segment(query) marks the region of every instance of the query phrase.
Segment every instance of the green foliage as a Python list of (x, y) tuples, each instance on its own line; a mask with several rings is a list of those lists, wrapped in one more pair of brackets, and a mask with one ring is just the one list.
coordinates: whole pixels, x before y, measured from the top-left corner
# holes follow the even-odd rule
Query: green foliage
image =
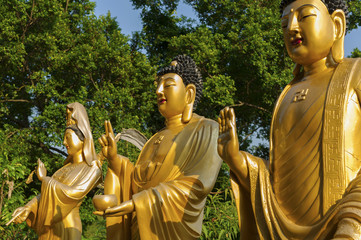
[(204, 212), (204, 222), (202, 228), (202, 235), (200, 239), (239, 239), (239, 231), (237, 222), (238, 222), (237, 210), (232, 199), (232, 193), (228, 187), (224, 189), (214, 189), (218, 192), (213, 192), (208, 196), (207, 201), (207, 206)]
[(349, 13), (348, 31), (350, 31), (357, 28), (359, 26), (361, 26), (361, 1), (359, 0), (347, 0), (350, 14)]
[(361, 51), (357, 48), (355, 48), (351, 54), (350, 58), (351, 57), (352, 58), (360, 58), (361, 56)]

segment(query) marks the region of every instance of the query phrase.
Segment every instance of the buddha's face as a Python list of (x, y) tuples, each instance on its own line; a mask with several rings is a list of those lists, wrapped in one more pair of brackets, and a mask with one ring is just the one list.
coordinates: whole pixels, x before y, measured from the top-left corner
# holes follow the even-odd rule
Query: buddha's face
[(159, 78), (158, 84), (156, 92), (157, 96), (158, 108), (161, 114), (167, 119), (177, 115), (182, 114), (185, 108), (186, 104), (186, 88), (181, 77), (177, 74), (173, 73), (167, 73)]
[(302, 65), (307, 66), (327, 57), (335, 40), (334, 27), (334, 23), (326, 7), (321, 0), (296, 0), (288, 5), (283, 12), (281, 23), (284, 37), (284, 41), (289, 55), (293, 61)]
[(74, 131), (70, 129), (66, 129), (64, 136), (64, 140), (63, 143), (66, 148), (69, 155), (72, 156), (75, 154), (80, 153), (82, 152), (83, 146), (83, 141), (81, 141)]

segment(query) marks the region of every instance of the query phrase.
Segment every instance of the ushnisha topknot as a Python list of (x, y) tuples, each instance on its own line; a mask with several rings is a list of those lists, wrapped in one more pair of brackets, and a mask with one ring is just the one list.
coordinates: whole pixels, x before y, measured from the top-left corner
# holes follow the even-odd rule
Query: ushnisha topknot
[[(346, 0), (319, 0), (322, 1), (324, 3), (327, 8), (329, 12), (329, 14), (332, 14), (335, 10), (340, 9), (344, 11), (346, 18), (346, 25), (348, 25), (348, 18), (349, 20), (348, 11), (348, 6)], [(282, 15), (284, 8), (290, 4), (291, 3), (298, 0), (282, 0), (280, 4), (280, 11), (281, 15)]]
[(168, 73), (174, 73), (179, 75), (182, 79), (185, 86), (189, 84), (194, 84), (196, 87), (196, 93), (195, 100), (193, 105), (193, 109), (195, 109), (200, 100), (202, 96), (202, 92), (203, 86), (202, 77), (199, 70), (196, 65), (192, 58), (186, 55), (178, 55), (171, 61), (173, 62), (171, 63), (176, 62), (175, 64), (170, 64), (172, 65), (162, 68), (157, 74), (158, 78)]

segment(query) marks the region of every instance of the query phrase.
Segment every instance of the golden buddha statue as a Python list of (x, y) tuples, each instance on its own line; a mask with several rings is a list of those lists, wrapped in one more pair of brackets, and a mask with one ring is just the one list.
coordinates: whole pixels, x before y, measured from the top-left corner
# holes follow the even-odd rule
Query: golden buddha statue
[(296, 64), (293, 80), (285, 87), (276, 104), (271, 127), (270, 142), (270, 161), (269, 166), (265, 161), (250, 154), (239, 150), (234, 111), (228, 107), (222, 110), (219, 118), (220, 132), (218, 150), (221, 157), (231, 167), (232, 185), (236, 198), (238, 210), (241, 239), (361, 239), (361, 178), (360, 174), (361, 160), (361, 136), (355, 131), (361, 124), (361, 59), (344, 59), (343, 41), (346, 29), (346, 0), (283, 0), (281, 4), (282, 14), (281, 21), (285, 44), (289, 55)]
[(165, 118), (166, 127), (154, 135), (144, 146), (134, 166), (128, 159), (117, 154), (113, 131), (110, 122), (105, 123), (106, 134), (99, 139), (103, 153), (109, 161), (109, 166), (104, 185), (104, 194), (115, 194), (118, 198), (118, 206), (95, 212), (95, 214), (106, 216), (107, 239), (199, 239), (202, 229), (203, 211), (207, 196), (214, 186), (222, 162), (217, 153), (217, 142), (219, 126), (216, 122), (194, 114), (193, 109), (197, 104), (201, 96), (202, 85), (201, 76), (193, 60), (189, 56), (181, 55), (173, 59), (170, 66), (164, 68), (158, 73), (157, 88), (158, 109)]
[(41, 188), (41, 194), (34, 198), (24, 206), (16, 209), (13, 214), (13, 218), (7, 223), (9, 224), (13, 221), (16, 223), (20, 223), (26, 220), (27, 224), (35, 230), (40, 239), (81, 240), (82, 226), (79, 213), (79, 208), (85, 195), (98, 184), (101, 178), (101, 167), (96, 154), (87, 113), (83, 105), (76, 102), (71, 104), (67, 105), (67, 125), (64, 137), (64, 144), (68, 152), (68, 156), (65, 161), (64, 166), (57, 171), (50, 177), (46, 176), (47, 172), (45, 167), (39, 158), (36, 174), (42, 183)]

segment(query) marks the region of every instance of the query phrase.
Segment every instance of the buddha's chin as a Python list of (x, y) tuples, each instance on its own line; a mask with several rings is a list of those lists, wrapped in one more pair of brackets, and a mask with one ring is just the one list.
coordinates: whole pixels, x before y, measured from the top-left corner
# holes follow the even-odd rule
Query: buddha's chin
[(158, 110), (163, 117), (166, 117), (166, 113), (165, 106), (163, 105), (158, 105)]

